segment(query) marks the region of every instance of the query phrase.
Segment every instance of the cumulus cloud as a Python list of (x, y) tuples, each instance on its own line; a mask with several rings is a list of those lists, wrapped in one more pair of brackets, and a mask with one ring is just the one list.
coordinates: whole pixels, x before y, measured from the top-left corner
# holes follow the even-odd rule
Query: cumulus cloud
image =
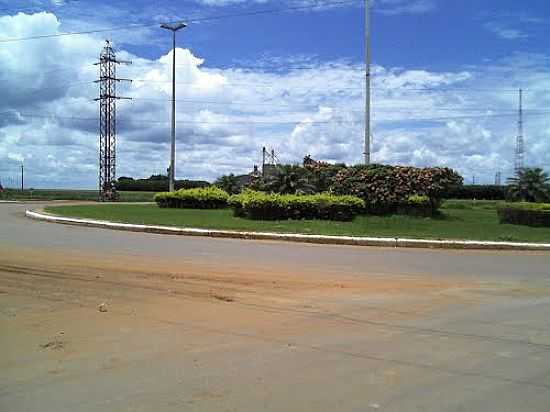
[[(356, 163), (361, 161), (363, 140), (364, 74), (362, 65), (337, 60), (323, 63), (310, 59), (306, 68), (270, 71), (268, 59), (256, 68), (214, 68), (190, 50), (177, 48), (177, 177), (212, 179), (224, 173), (246, 173), (260, 160), (262, 146), (274, 147), (283, 162), (300, 162), (305, 154), (332, 162)], [(550, 123), (547, 116), (532, 113), (533, 109), (550, 106), (550, 98), (540, 90), (550, 88), (550, 79), (547, 74), (550, 58), (546, 55), (516, 54), (484, 66), (443, 72), (374, 66), (373, 73), (373, 158), (375, 162), (423, 166), (440, 165), (453, 167), (467, 177), (476, 175), (478, 181), (490, 182), (499, 169), (505, 176), (511, 174), (516, 125), (517, 86), (525, 87), (527, 164), (546, 164), (550, 146)], [(97, 94), (97, 68), (93, 64), (103, 44), (101, 40), (88, 36), (70, 36), (42, 42), (8, 43), (0, 49), (0, 66), (5, 93), (0, 112), (0, 179), (16, 175), (21, 162), (26, 163), (30, 184), (37, 186), (95, 187), (97, 166), (97, 104), (92, 100)], [(118, 57), (134, 61), (131, 66), (120, 67), (119, 76), (135, 79), (133, 83), (119, 87), (119, 94), (135, 98), (118, 104), (118, 174), (137, 177), (166, 172), (169, 149), (172, 51), (155, 59), (143, 58), (120, 49)], [(0, 36), (12, 35), (25, 36), (29, 32), (50, 32), (58, 29), (60, 23), (52, 14), (40, 13), (30, 16), (24, 14), (0, 19)]]

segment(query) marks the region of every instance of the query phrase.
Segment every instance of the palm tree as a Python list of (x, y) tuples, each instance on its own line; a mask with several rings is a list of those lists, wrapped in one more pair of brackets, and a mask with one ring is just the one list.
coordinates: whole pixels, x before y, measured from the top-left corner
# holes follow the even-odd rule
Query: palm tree
[(512, 200), (519, 200), (529, 202), (544, 202), (550, 200), (550, 177), (540, 168), (524, 168), (518, 172), (517, 176), (508, 179), (509, 188), (507, 193)]
[(315, 188), (314, 185), (310, 184), (307, 177), (305, 169), (297, 166), (285, 165), (278, 167), (277, 173), (266, 178), (263, 186), (265, 190), (275, 193), (288, 194), (310, 194), (315, 192)]

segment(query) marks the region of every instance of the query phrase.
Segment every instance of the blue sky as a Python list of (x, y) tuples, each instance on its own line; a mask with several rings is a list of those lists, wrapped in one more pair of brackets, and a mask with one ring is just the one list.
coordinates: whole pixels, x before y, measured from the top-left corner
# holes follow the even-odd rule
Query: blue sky
[[(121, 57), (133, 60), (133, 66), (120, 68), (120, 75), (138, 80), (119, 90), (136, 100), (119, 104), (118, 175), (144, 176), (165, 171), (168, 155), (171, 44), (168, 34), (157, 28), (157, 22), (180, 19), (191, 21), (206, 17), (227, 16), (218, 20), (203, 20), (190, 24), (178, 39), (178, 177), (213, 179), (221, 174), (246, 172), (259, 161), (261, 146), (273, 147), (284, 162), (298, 162), (307, 154), (329, 161), (360, 162), (362, 139), (364, 1), (262, 0), (253, 1), (227, 0), (142, 1), (33, 0), (13, 2), (0, 0), (0, 79), (4, 92), (0, 120), (0, 182), (14, 182), (21, 160), (28, 166), (28, 184), (37, 187), (96, 187), (97, 154), (97, 108), (95, 104), (97, 68), (93, 66), (105, 38), (112, 39)], [(498, 170), (506, 177), (512, 173), (518, 87), (525, 88), (527, 164), (550, 167), (550, 56), (545, 46), (550, 30), (550, 5), (544, 0), (521, 2), (506, 0), (372, 0), (372, 12), (374, 161), (383, 163), (454, 167), (469, 181), (491, 183)], [(22, 41), (3, 41), (38, 35), (118, 27), (139, 24), (140, 28)], [(232, 15), (266, 10), (318, 6), (284, 12), (237, 17)]]

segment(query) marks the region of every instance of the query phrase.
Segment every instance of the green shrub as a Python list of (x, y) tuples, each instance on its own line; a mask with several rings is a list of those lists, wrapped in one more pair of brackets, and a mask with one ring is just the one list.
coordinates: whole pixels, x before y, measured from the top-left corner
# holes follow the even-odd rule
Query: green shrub
[(491, 185), (464, 185), (464, 186), (456, 188), (449, 193), (448, 198), (453, 199), (476, 200), (505, 200), (507, 195), (507, 186)]
[[(158, 175), (156, 176), (152, 176), (147, 179), (135, 179), (127, 177), (121, 177), (115, 182), (115, 186), (118, 191), (143, 191), (158, 192), (167, 191), (169, 188), (169, 182), (168, 177)], [(210, 186), (210, 183), (206, 181), (182, 180), (175, 180), (175, 190), (206, 187)]]
[(292, 195), (270, 194), (248, 190), (238, 195), (231, 196), (228, 203), (233, 209), (236, 216), (259, 220), (314, 219), (345, 221), (351, 221), (364, 207), (364, 202), (359, 198), (352, 196), (338, 196), (325, 193), (312, 195)]
[(359, 197), (365, 201), (367, 213), (378, 214), (386, 214), (399, 212), (401, 205), (407, 204), (410, 196), (416, 195), (427, 196), (430, 200), (433, 211), (440, 207), (441, 199), (446, 198), (453, 190), (462, 185), (463, 179), (453, 170), (446, 168), (423, 168), (377, 165), (369, 165), (367, 166), (355, 166), (340, 170), (336, 176), (331, 189), (332, 193), (340, 195), (351, 195)]
[(454, 199), (452, 200), (445, 200), (442, 207), (443, 209), (466, 210), (496, 210), (498, 206), (504, 203), (503, 201), (485, 200), (460, 200)]
[(406, 201), (400, 204), (397, 208), (397, 213), (406, 215), (422, 217), (430, 217), (434, 216), (437, 212), (438, 207), (435, 207), (433, 202), (428, 196), (422, 195), (411, 195)]
[(496, 209), (499, 217), (500, 223), (505, 223), (538, 227), (550, 227), (550, 204), (536, 203), (506, 203), (501, 205)]
[(178, 208), (201, 209), (214, 209), (226, 207), (229, 196), (226, 192), (219, 188), (214, 186), (191, 189), (183, 189), (172, 192), (164, 192), (156, 194), (154, 200), (160, 208)]

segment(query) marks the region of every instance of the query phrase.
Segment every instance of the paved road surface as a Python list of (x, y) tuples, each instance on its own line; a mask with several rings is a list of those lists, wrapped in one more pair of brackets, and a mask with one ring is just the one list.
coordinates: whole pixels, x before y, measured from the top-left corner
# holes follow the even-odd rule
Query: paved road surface
[[(0, 203), (0, 411), (14, 411), (366, 411), (550, 411), (550, 253), (540, 253), (404, 250), (175, 237), (101, 230), (29, 221), (24, 216), (25, 205)], [(106, 313), (97, 309), (104, 302)]]

